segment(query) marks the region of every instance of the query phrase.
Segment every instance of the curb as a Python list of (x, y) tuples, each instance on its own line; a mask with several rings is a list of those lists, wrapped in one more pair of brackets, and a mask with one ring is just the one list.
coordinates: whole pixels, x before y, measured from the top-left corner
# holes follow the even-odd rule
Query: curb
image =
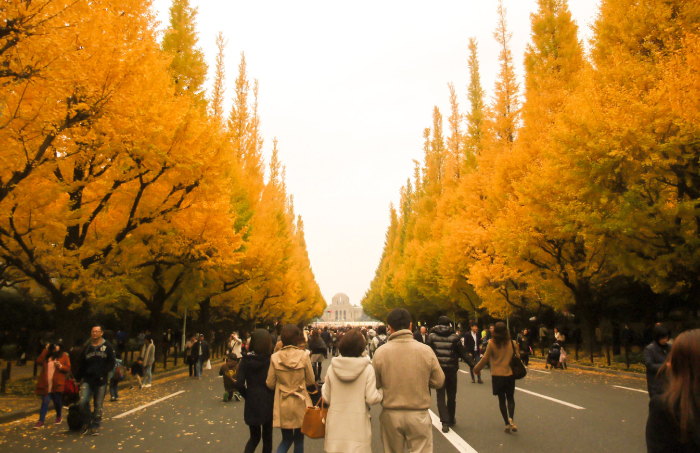
[[(573, 364), (567, 364), (568, 368), (578, 369), (597, 372), (607, 374), (645, 379), (645, 374), (641, 373), (626, 371), (621, 371), (589, 366)], [(541, 363), (545, 363), (544, 359), (530, 357), (530, 361), (533, 361)]]
[[(4, 415), (0, 415), (0, 425), (9, 423), (40, 413), (40, 407), (32, 409), (10, 413)], [(178, 368), (167, 371), (165, 371), (153, 376), (153, 381), (179, 374), (183, 372), (188, 372), (187, 366), (183, 366)], [(121, 382), (118, 386), (120, 388), (128, 386), (129, 382), (125, 380)], [(223, 359), (218, 359), (212, 362), (212, 367), (217, 364), (223, 361)]]

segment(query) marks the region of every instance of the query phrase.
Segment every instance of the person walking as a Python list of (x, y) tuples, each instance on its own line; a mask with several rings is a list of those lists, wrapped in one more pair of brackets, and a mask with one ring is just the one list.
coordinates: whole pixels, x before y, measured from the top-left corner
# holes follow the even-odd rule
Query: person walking
[(389, 312), (387, 318), (390, 334), (388, 342), (376, 350), (372, 364), (376, 375), (376, 388), (383, 391), (382, 408), (380, 422), (382, 442), (385, 453), (403, 453), (406, 445), (410, 453), (429, 453), (433, 451), (432, 423), (429, 411), (431, 397), (429, 388), (438, 389), (444, 386), (445, 376), (434, 352), (429, 346), (414, 340), (411, 330), (412, 324), (409, 312), (399, 307)]
[(659, 376), (659, 371), (666, 362), (669, 353), (671, 349), (668, 343), (670, 336), (670, 330), (665, 326), (661, 324), (657, 324), (653, 330), (653, 336), (654, 340), (645, 348), (644, 353), (647, 383), (649, 397), (652, 398), (663, 393), (665, 385), (663, 376)]
[(319, 331), (314, 329), (308, 344), (308, 348), (310, 352), (310, 357), (315, 377), (316, 382), (321, 382), (321, 376), (323, 360), (327, 357), (327, 352), (326, 343), (321, 339)]
[(205, 339), (204, 334), (200, 334), (199, 339), (192, 347), (191, 356), (195, 364), (195, 374), (197, 378), (201, 378), (202, 370), (206, 363), (210, 357), (210, 352), (209, 343)]
[(193, 356), (193, 345), (197, 342), (195, 335), (192, 335), (190, 339), (185, 345), (185, 352), (186, 360), (188, 365), (189, 373), (189, 377), (196, 377), (195, 370), (196, 364), (196, 360)]
[(305, 341), (300, 330), (297, 326), (291, 324), (283, 327), (280, 336), (282, 348), (271, 356), (271, 363), (266, 381), (267, 387), (275, 391), (273, 415), (273, 426), (281, 428), (282, 432), (282, 440), (276, 453), (287, 453), (293, 442), (294, 446), (294, 453), (303, 453), (304, 447), (304, 436), (301, 432), (306, 407), (313, 405), (306, 386), (315, 386), (314, 373), (309, 356), (304, 349), (300, 347)]
[(464, 347), (455, 331), (449, 318), (441, 315), (438, 320), (438, 325), (432, 328), (428, 337), (427, 343), (434, 351), (445, 377), (444, 385), (436, 391), (438, 409), (442, 426), (443, 433), (449, 432), (449, 428), (456, 424), (455, 414), (456, 410), (457, 376), (459, 369), (459, 357), (471, 366), (475, 366), (474, 360)]
[(659, 373), (665, 376), (668, 385), (666, 390), (661, 394), (652, 396), (649, 405), (649, 413), (646, 428), (646, 441), (648, 453), (688, 453), (700, 451), (700, 381), (697, 377), (700, 373), (700, 328), (681, 333), (675, 340), (667, 362), (660, 368)]
[[(98, 435), (102, 417), (102, 408), (108, 382), (108, 376), (115, 364), (115, 351), (111, 343), (103, 339), (103, 331), (101, 326), (97, 325), (92, 328), (90, 341), (83, 349), (79, 368), (75, 376), (77, 380), (81, 381), (79, 404), (83, 418), (84, 423), (87, 427), (84, 434)], [(93, 409), (91, 413), (90, 404), (91, 398), (93, 402)]]
[(331, 344), (332, 338), (328, 328), (328, 326), (324, 326), (323, 330), (320, 335), (323, 341), (325, 342), (327, 350), (326, 356), (326, 358), (329, 353), (331, 353)]
[(150, 335), (145, 338), (144, 346), (141, 351), (141, 357), (143, 358), (144, 376), (144, 381), (143, 388), (147, 388), (151, 387), (152, 381), (152, 369), (155, 362), (155, 346), (152, 339)]
[(522, 361), (525, 366), (529, 366), (529, 356), (533, 353), (529, 331), (526, 327), (522, 330), (522, 334), (517, 342), (518, 344), (520, 357)]
[(377, 390), (375, 372), (368, 358), (363, 355), (366, 345), (364, 337), (358, 330), (350, 330), (339, 343), (340, 357), (333, 358), (327, 372), (322, 392), (323, 400), (330, 405), (327, 416), (324, 450), (329, 453), (365, 453), (371, 451), (371, 426), (369, 412), (369, 407), (380, 402), (383, 396), (383, 390)]
[(250, 347), (250, 353), (242, 358), (239, 366), (236, 387), (245, 400), (244, 411), (244, 422), (249, 426), (250, 438), (245, 446), (244, 453), (253, 453), (262, 439), (264, 453), (272, 453), (273, 436), (273, 413), (275, 392), (266, 386), (266, 381), (269, 370), (272, 350), (272, 337), (266, 329), (256, 329), (251, 336)]
[(55, 425), (59, 425), (62, 421), (62, 396), (64, 389), (66, 379), (71, 368), (71, 364), (68, 354), (62, 350), (60, 344), (48, 344), (41, 354), (36, 360), (37, 365), (42, 368), (36, 385), (35, 392), (41, 399), (41, 404), (39, 420), (33, 428), (38, 429), (44, 426), (50, 402), (53, 402), (56, 413)]
[(547, 327), (543, 324), (541, 324), (539, 330), (539, 343), (542, 354), (544, 357), (544, 351), (548, 346), (548, 335), (549, 333)]
[(518, 347), (511, 338), (505, 323), (499, 322), (495, 324), (491, 340), (490, 339), (486, 352), (478, 364), (474, 367), (474, 372), (479, 377), (481, 371), (487, 363), (490, 364), (493, 394), (498, 396), (499, 406), (505, 425), (505, 433), (515, 432), (519, 431), (513, 420), (515, 407), (514, 393), (515, 387), (515, 381), (510, 364), (513, 355), (518, 356)]
[(427, 344), (428, 338), (428, 334), (427, 330), (425, 326), (421, 326), (419, 330), (417, 330), (414, 334), (414, 339), (424, 344)]
[[(478, 328), (478, 326), (475, 322), (471, 327), (470, 332), (465, 335), (464, 340), (465, 348), (471, 355), (474, 361), (472, 365), (470, 365), (471, 382), (475, 384), (475, 376), (473, 370), (475, 365), (479, 360), (481, 356), (480, 353), (480, 345), (482, 340), (481, 335)], [(478, 380), (479, 385), (484, 383), (481, 378), (479, 375)]]

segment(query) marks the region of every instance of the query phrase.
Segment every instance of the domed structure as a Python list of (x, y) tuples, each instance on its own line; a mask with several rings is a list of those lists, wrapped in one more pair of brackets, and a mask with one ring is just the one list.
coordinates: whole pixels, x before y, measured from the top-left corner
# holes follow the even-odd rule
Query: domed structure
[(365, 321), (369, 319), (364, 314), (362, 307), (358, 307), (351, 304), (348, 296), (343, 293), (337, 293), (332, 297), (330, 305), (326, 309), (321, 319), (322, 322), (341, 323)]

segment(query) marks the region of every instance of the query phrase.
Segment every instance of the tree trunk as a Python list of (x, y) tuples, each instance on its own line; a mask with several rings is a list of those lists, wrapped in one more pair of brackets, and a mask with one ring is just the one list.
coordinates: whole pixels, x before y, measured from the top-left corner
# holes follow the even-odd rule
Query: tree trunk
[(211, 318), (211, 298), (207, 298), (199, 303), (200, 309), (198, 324), (200, 333), (204, 334), (206, 339), (210, 341), (212, 337)]

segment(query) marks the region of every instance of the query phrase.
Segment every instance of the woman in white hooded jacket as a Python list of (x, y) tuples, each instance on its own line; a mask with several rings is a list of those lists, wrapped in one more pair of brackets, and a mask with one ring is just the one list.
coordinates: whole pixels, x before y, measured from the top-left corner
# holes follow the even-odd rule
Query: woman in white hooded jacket
[(324, 401), (330, 404), (327, 416), (325, 438), (325, 451), (331, 453), (365, 453), (371, 450), (371, 428), (369, 407), (382, 401), (383, 395), (382, 390), (376, 388), (376, 379), (374, 370), (368, 358), (362, 355), (365, 350), (365, 338), (358, 330), (351, 330), (344, 335), (339, 344), (340, 357), (334, 357), (327, 371), (322, 392)]

